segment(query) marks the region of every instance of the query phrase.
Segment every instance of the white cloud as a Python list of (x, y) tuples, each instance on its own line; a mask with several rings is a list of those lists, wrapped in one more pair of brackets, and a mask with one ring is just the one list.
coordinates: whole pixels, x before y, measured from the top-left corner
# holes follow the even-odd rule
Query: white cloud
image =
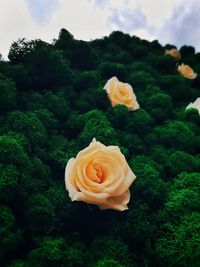
[(199, 29), (200, 21), (200, 4), (199, 0), (194, 0), (186, 1), (187, 0), (184, 1), (174, 8), (173, 12), (171, 16), (164, 24), (159, 30), (157, 35), (161, 42), (165, 44), (168, 43), (175, 44), (179, 47), (185, 45), (190, 45), (194, 46), (198, 50), (200, 50), (200, 38), (199, 40), (200, 32), (200, 27)]
[(29, 8), (29, 11), (33, 19), (36, 23), (36, 24), (43, 25), (47, 24), (50, 21), (53, 14), (55, 12), (59, 5), (59, 0), (26, 0), (26, 2)]
[[(40, 38), (45, 41), (49, 42), (57, 37), (61, 28), (65, 28), (73, 34), (75, 38), (79, 39), (88, 40), (98, 38), (107, 35), (113, 30), (117, 29), (150, 40), (157, 39), (162, 43), (169, 43), (177, 45), (190, 44), (200, 49), (199, 31), (200, 19), (199, 15), (200, 9), (200, 4), (198, 0), (141, 0), (51, 0), (51, 12), (46, 10), (44, 5), (41, 7), (47, 12), (48, 16), (44, 18), (45, 23), (41, 22), (42, 13), (33, 13), (27, 3), (31, 1), (32, 7), (40, 2), (32, 0), (0, 0), (0, 34), (1, 38), (0, 47), (0, 52), (5, 58), (12, 42), (24, 37), (30, 39)], [(46, 3), (47, 10), (50, 2), (45, 0), (40, 0)], [(40, 6), (35, 6), (35, 10), (39, 10)]]
[(28, 11), (26, 4), (23, 0), (11, 1), (13, 0), (8, 0), (6, 1), (1, 1), (0, 6), (0, 34), (1, 38), (0, 47), (0, 53), (2, 53), (4, 57), (7, 55), (10, 46), (12, 42), (20, 37), (28, 36), (32, 36), (35, 32), (33, 27), (29, 28), (29, 25), (33, 25), (30, 17)]
[(156, 37), (147, 31), (148, 30), (142, 29), (141, 28), (137, 30), (134, 32), (134, 36), (135, 35), (141, 38), (146, 40), (153, 41), (155, 38)]
[(114, 11), (110, 17), (108, 19), (110, 26), (111, 24), (112, 30), (119, 30), (133, 34), (135, 33), (135, 30), (137, 30), (141, 28), (145, 28), (147, 26), (147, 22), (146, 17), (141, 11), (140, 8), (137, 8), (133, 10), (125, 8), (126, 9), (121, 10), (121, 12), (119, 11)]
[(136, 10), (134, 9), (139, 8), (143, 14), (145, 14), (147, 18), (147, 23), (150, 27), (155, 26), (153, 27), (158, 27), (162, 26), (163, 22), (168, 19), (171, 15), (174, 8), (182, 2), (185, 0), (162, 0), (164, 1), (158, 0), (88, 0), (94, 3), (101, 8), (108, 9), (110, 9), (114, 11), (123, 12), (124, 9), (131, 11)]
[(73, 34), (75, 38), (89, 40), (109, 34), (110, 30), (107, 24), (106, 18), (109, 16), (109, 11), (101, 10), (93, 7), (92, 3), (87, 0), (77, 1), (79, 0), (61, 0), (58, 8), (52, 15), (51, 19), (48, 24), (42, 25), (44, 24), (38, 25), (30, 14), (28, 6), (25, 0), (8, 0), (4, 1), (0, 0), (0, 34), (1, 38), (0, 47), (0, 52), (6, 59), (11, 43), (19, 38), (23, 38), (32, 39), (39, 38), (50, 43), (55, 37), (56, 39), (61, 28), (65, 28)]
[[(149, 26), (153, 26), (157, 28), (161, 27), (166, 20), (169, 19), (175, 7), (180, 4), (184, 0), (136, 0), (137, 3), (140, 7), (143, 12), (147, 17), (147, 22)], [(130, 3), (135, 3), (135, 0), (129, 0)]]
[(94, 7), (91, 2), (86, 0), (78, 1), (77, 5), (77, 1), (71, 0), (65, 1), (67, 0), (60, 0), (60, 7), (54, 16), (51, 22), (50, 27), (57, 27), (57, 29), (65, 28), (71, 32), (75, 37), (75, 38), (87, 40), (93, 39), (98, 37), (102, 37), (104, 35), (109, 34), (109, 31), (106, 18), (108, 17), (109, 11), (102, 10)]

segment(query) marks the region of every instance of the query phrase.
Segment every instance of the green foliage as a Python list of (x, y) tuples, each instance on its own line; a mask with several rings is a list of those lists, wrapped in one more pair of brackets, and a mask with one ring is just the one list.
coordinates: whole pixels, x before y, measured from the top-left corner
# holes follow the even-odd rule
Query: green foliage
[(50, 200), (43, 194), (35, 193), (37, 194), (32, 195), (30, 198), (28, 203), (26, 203), (27, 209), (26, 207), (25, 213), (27, 221), (27, 227), (31, 234), (32, 234), (32, 238), (34, 238), (34, 236), (48, 234), (52, 231), (54, 226), (55, 220), (55, 216), (54, 209)]
[(85, 114), (85, 120), (86, 122), (82, 132), (80, 136), (80, 141), (85, 144), (89, 144), (95, 136), (96, 140), (101, 142), (105, 144), (106, 145), (112, 144), (116, 144), (117, 140), (115, 131), (110, 124), (106, 117), (101, 111), (97, 110), (93, 110)]
[(71, 61), (73, 67), (78, 69), (81, 70), (91, 70), (94, 66), (95, 61), (95, 57), (93, 52), (90, 46), (87, 42), (83, 41), (75, 41), (73, 44), (70, 57)]
[(120, 144), (127, 149), (127, 151), (126, 156), (130, 158), (130, 159), (139, 154), (145, 153), (145, 147), (143, 143), (141, 138), (137, 135), (136, 134), (132, 134), (122, 131), (118, 131), (119, 141), (120, 139)]
[(189, 187), (193, 188), (194, 190), (198, 192), (198, 189), (200, 185), (200, 175), (199, 173), (191, 172), (192, 173), (182, 172), (175, 181), (175, 187), (178, 189), (183, 189)]
[(177, 176), (175, 175), (179, 174), (184, 171), (200, 171), (200, 159), (189, 154), (185, 152), (181, 151), (176, 151), (169, 155), (169, 171), (172, 176)]
[[(39, 119), (46, 129), (48, 133), (55, 134), (56, 134), (58, 127), (58, 122), (54, 116), (56, 114), (54, 114), (49, 110), (45, 108), (40, 108), (42, 109), (38, 109), (33, 113), (35, 113), (38, 119)], [(62, 112), (57, 112), (57, 114), (61, 113)], [(54, 127), (51, 126), (54, 125)]]
[(70, 106), (68, 101), (66, 99), (63, 93), (60, 93), (54, 94), (50, 92), (49, 92), (44, 95), (45, 100), (44, 102), (47, 109), (53, 113), (56, 118), (62, 121), (62, 120), (66, 120), (67, 116), (68, 113), (69, 115), (70, 110)]
[(83, 128), (85, 123), (84, 116), (82, 115), (80, 115), (76, 113), (71, 113), (66, 124), (66, 128), (67, 136), (69, 136), (71, 138), (76, 138), (79, 133), (80, 135), (80, 131), (81, 132)]
[(124, 81), (126, 80), (126, 70), (124, 65), (117, 63), (104, 62), (100, 64), (99, 68), (100, 74), (101, 72), (102, 79), (108, 79), (114, 76), (117, 76), (119, 80)]
[(15, 65), (17, 64), (9, 64), (6, 62), (2, 62), (0, 65), (0, 72), (5, 76), (9, 77), (14, 83), (16, 88), (21, 91), (27, 91), (27, 87), (28, 89), (30, 87), (31, 79), (28, 75), (27, 69), (26, 69), (22, 63)]
[(39, 246), (33, 250), (31, 252), (28, 256), (28, 263), (32, 266), (67, 266), (71, 267), (80, 266), (84, 266), (83, 263), (83, 255), (82, 248), (80, 247), (73, 246), (69, 246), (63, 238), (56, 238), (48, 236), (43, 238), (39, 244)]
[(37, 249), (31, 251), (31, 252), (28, 256), (28, 261), (31, 262), (32, 266), (38, 266), (40, 263), (40, 266), (55, 265), (62, 264), (61, 260), (64, 258), (64, 247), (65, 243), (63, 238), (56, 239), (48, 237), (45, 237), (40, 244), (39, 248), (35, 248)]
[(132, 61), (132, 56), (129, 52), (125, 51), (123, 51), (119, 53), (114, 57), (114, 61), (116, 61), (116, 63), (126, 64), (130, 64)]
[(192, 152), (194, 148), (194, 138), (195, 134), (194, 133), (189, 126), (185, 123), (180, 121), (171, 120), (166, 122), (163, 126), (157, 126), (154, 128), (154, 132), (156, 136), (159, 143), (163, 144), (167, 147), (171, 148), (172, 147), (176, 149), (185, 151), (190, 152)]
[(21, 260), (15, 260), (10, 263), (12, 264), (9, 264), (9, 267), (25, 267), (25, 262)]
[(26, 153), (23, 148), (16, 139), (13, 138), (6, 135), (2, 135), (1, 137), (0, 135), (0, 162), (2, 162), (4, 164), (13, 164), (13, 165), (18, 167), (19, 169), (25, 166), (29, 163), (29, 159)]
[(171, 75), (166, 75), (160, 76), (160, 80), (159, 84), (162, 90), (166, 91), (172, 98), (174, 102), (180, 102), (185, 100), (190, 99), (191, 90), (189, 82), (183, 77), (177, 75), (173, 75), (169, 74)]
[[(78, 77), (77, 82), (75, 86), (76, 92), (77, 90), (80, 91), (84, 91), (84, 93), (86, 89), (94, 86), (97, 86), (99, 79), (100, 81), (99, 73), (96, 71), (84, 71), (80, 73)], [(83, 86), (84, 84), (84, 88)]]
[[(117, 31), (106, 37), (88, 42), (74, 39), (73, 35), (63, 28), (52, 44), (37, 40), (20, 39), (12, 44), (8, 55), (9, 61), (4, 61), (0, 55), (0, 218), (0, 265), (12, 267), (52, 267), (56, 266), (83, 267), (159, 267), (197, 267), (200, 256), (199, 216), (200, 196), (200, 116), (196, 109), (185, 109), (189, 103), (194, 102), (199, 95), (200, 81), (200, 53), (195, 53), (194, 47), (183, 45), (180, 50), (183, 62), (191, 66), (198, 74), (195, 80), (186, 79), (178, 73), (175, 58), (165, 55), (165, 50), (175, 47), (169, 43), (164, 47), (156, 40), (151, 42)], [(65, 167), (69, 159), (74, 157), (91, 142), (94, 138), (106, 145), (118, 145), (125, 157), (130, 167), (137, 177), (130, 189), (131, 196), (127, 211), (99, 210), (96, 206), (80, 202), (71, 202), (65, 187), (64, 177)], [(141, 109), (130, 111), (124, 104), (112, 107), (108, 95), (103, 88), (107, 80), (114, 76), (131, 85)]]
[[(185, 211), (197, 211), (200, 204), (199, 198), (200, 196), (199, 191), (200, 193), (200, 185), (198, 184), (197, 183), (200, 177), (199, 173), (191, 173), (191, 174), (182, 172), (175, 181), (173, 189), (170, 193), (168, 199), (166, 203), (166, 210), (172, 214), (176, 217), (180, 215), (185, 213)], [(191, 178), (195, 179), (193, 180), (195, 181), (191, 181)], [(185, 180), (188, 179), (187, 181)]]
[(37, 117), (35, 113), (31, 112), (27, 112), (16, 111), (9, 113), (9, 114), (6, 119), (4, 125), (4, 132), (11, 130), (21, 133), (28, 138), (30, 142), (33, 146), (38, 145), (44, 144), (44, 143), (47, 139), (47, 135), (45, 127)]
[(192, 56), (195, 52), (195, 48), (191, 46), (183, 45), (180, 49), (180, 53), (183, 58), (184, 58), (192, 54)]
[(116, 105), (115, 107), (111, 107), (107, 110), (107, 114), (106, 114), (108, 118), (114, 127), (115, 129), (122, 130), (125, 128), (128, 122), (129, 114), (128, 108), (124, 105)]
[(71, 141), (68, 140), (62, 136), (60, 136), (58, 135), (53, 138), (52, 138), (50, 150), (49, 155), (49, 159), (51, 163), (51, 166), (52, 174), (54, 178), (54, 180), (56, 179), (63, 180), (63, 175), (65, 166), (67, 162), (70, 158), (75, 157), (81, 148), (78, 147), (81, 145), (76, 142), (76, 146), (75, 147), (75, 143), (73, 140)]
[(9, 60), (13, 63), (16, 64), (21, 63), (25, 63), (30, 54), (34, 49), (36, 44), (36, 41), (30, 41), (30, 42), (24, 38), (22, 38), (15, 42), (11, 45), (10, 50), (8, 56)]
[(197, 124), (195, 125), (200, 126), (200, 118), (198, 110), (193, 108), (189, 108), (191, 109), (187, 109), (185, 112), (186, 119), (191, 122)]
[(128, 34), (124, 34), (123, 32), (119, 31), (114, 31), (108, 36), (110, 37), (108, 37), (111, 42), (115, 44), (116, 44), (122, 48), (127, 46), (129, 43), (131, 39), (130, 35)]
[(155, 80), (153, 76), (152, 78), (152, 75), (142, 69), (142, 70), (133, 71), (129, 79), (131, 84), (132, 84), (134, 89), (137, 88), (137, 90), (145, 90), (145, 88), (149, 85), (155, 85), (156, 81)]
[(128, 120), (126, 127), (127, 130), (131, 132), (140, 136), (142, 136), (150, 131), (151, 127), (152, 121), (151, 115), (141, 108), (135, 112), (132, 112), (129, 117)]
[(50, 179), (49, 178), (51, 173), (51, 169), (39, 158), (35, 156), (36, 157), (32, 157), (31, 163), (32, 171), (32, 176), (34, 179), (38, 179), (42, 181), (44, 184), (44, 186), (48, 186), (47, 185)]
[(153, 205), (154, 207), (155, 208), (162, 204), (164, 200), (167, 191), (167, 187), (164, 181), (160, 178), (159, 173), (151, 164), (147, 164), (143, 163), (141, 159), (140, 160), (136, 160), (131, 162), (132, 169), (134, 169), (136, 175), (139, 179), (136, 180), (135, 185), (133, 188), (133, 193), (136, 194), (142, 199), (150, 205)]
[(51, 47), (45, 45), (35, 50), (32, 56), (31, 61), (32, 62), (28, 69), (29, 75), (31, 74), (32, 83), (31, 83), (33, 88), (38, 91), (46, 89), (54, 89), (58, 87), (62, 86), (66, 84), (69, 86), (74, 82), (74, 75), (72, 71), (69, 67), (68, 62), (64, 59), (62, 54), (60, 51), (52, 49)]
[(182, 172), (177, 178), (174, 183), (172, 190), (169, 195), (166, 204), (166, 216), (169, 217), (169, 220), (163, 224), (162, 230), (162, 234), (157, 241), (156, 246), (156, 250), (158, 254), (158, 258), (160, 262), (162, 262), (163, 266), (169, 266), (169, 262), (171, 266), (197, 266), (196, 264), (199, 258), (199, 235), (198, 233), (200, 228), (199, 221), (200, 217), (198, 212), (200, 203), (199, 198), (200, 186), (199, 182), (200, 178), (200, 173), (190, 173)]
[(153, 95), (147, 100), (146, 107), (147, 109), (153, 118), (154, 117), (158, 122), (162, 122), (171, 117), (172, 117), (173, 113), (173, 106), (171, 97), (169, 95), (161, 93), (158, 93)]
[(87, 89), (83, 92), (80, 93), (80, 97), (77, 97), (77, 94), (75, 97), (74, 105), (76, 109), (77, 110), (82, 113), (82, 112), (86, 112), (91, 110), (91, 106), (93, 110), (94, 109), (98, 108), (104, 110), (106, 110), (110, 104), (108, 100), (108, 98), (104, 91), (102, 90), (102, 86), (100, 87), (92, 87), (88, 89)]
[(146, 56), (148, 52), (148, 48), (146, 46), (142, 45), (138, 45), (138, 46), (134, 48), (133, 53), (132, 51), (133, 58), (139, 60), (137, 59), (141, 59)]
[(61, 185), (58, 183), (54, 183), (54, 184), (50, 186), (49, 190), (47, 191), (47, 195), (51, 202), (53, 206), (56, 219), (56, 224), (55, 222), (56, 227), (55, 231), (60, 234), (64, 231), (65, 227), (70, 227), (70, 216), (71, 218), (73, 212), (72, 205), (72, 204), (69, 198), (66, 193), (66, 191), (63, 185)]
[(120, 264), (119, 261), (117, 261), (112, 259), (106, 258), (105, 258), (98, 260), (98, 262), (93, 266), (96, 267), (124, 267), (125, 265)]
[(0, 258), (1, 264), (4, 264), (12, 253), (14, 253), (16, 249), (20, 244), (22, 240), (21, 230), (17, 229), (15, 224), (16, 222), (15, 217), (12, 212), (10, 208), (6, 207), (7, 206), (0, 205)]
[(118, 262), (124, 266), (131, 266), (130, 255), (127, 245), (120, 240), (118, 239), (114, 239), (113, 237), (105, 236), (99, 236), (99, 237), (95, 239), (91, 245), (91, 250), (90, 259), (93, 263), (95, 259), (96, 260), (101, 259), (103, 258), (112, 259)]
[(159, 262), (164, 266), (169, 266), (169, 263), (171, 266), (184, 267), (189, 266), (194, 267), (198, 266), (200, 246), (199, 248), (199, 222), (200, 218), (199, 213), (193, 212), (185, 215), (181, 220), (178, 226), (167, 223), (163, 226), (166, 232), (158, 241), (156, 245), (156, 250), (159, 255)]
[(56, 49), (61, 50), (63, 55), (65, 59), (69, 60), (70, 56), (70, 51), (73, 45), (74, 41), (73, 35), (65, 29), (61, 29), (59, 33), (59, 36), (57, 40), (55, 38), (54, 43)]
[(0, 74), (0, 113), (5, 113), (9, 111), (13, 110), (13, 107), (14, 109), (16, 103), (15, 99), (15, 95), (16, 93), (14, 83), (10, 80), (6, 78)]
[(0, 200), (4, 202), (9, 202), (9, 200), (13, 201), (14, 194), (16, 189), (19, 178), (19, 173), (16, 168), (16, 167), (12, 165), (8, 165), (6, 166), (0, 165)]
[(113, 227), (113, 232), (115, 236), (121, 236), (122, 240), (127, 243), (132, 250), (133, 251), (140, 251), (144, 246), (147, 240), (154, 237), (153, 236), (155, 230), (155, 226), (153, 222), (151, 220), (150, 209), (149, 209), (147, 204), (141, 202), (136, 201), (136, 200), (134, 193), (132, 197), (133, 199), (131, 210), (128, 212), (126, 220), (119, 222), (115, 225)]

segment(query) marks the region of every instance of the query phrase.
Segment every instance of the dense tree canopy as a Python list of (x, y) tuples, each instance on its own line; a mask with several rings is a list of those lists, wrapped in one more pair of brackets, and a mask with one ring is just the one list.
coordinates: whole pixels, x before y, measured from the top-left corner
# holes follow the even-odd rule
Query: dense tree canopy
[[(199, 74), (194, 81), (179, 76), (175, 59), (165, 54), (165, 50), (175, 46), (169, 44), (164, 47), (156, 40), (151, 42), (117, 31), (102, 39), (97, 39), (89, 42), (77, 40), (67, 30), (62, 29), (58, 37), (51, 44), (38, 40), (21, 39), (12, 43), (7, 62), (0, 57), (0, 265), (12, 267), (52, 267), (56, 266), (81, 267), (187, 267), (197, 267), (200, 257), (199, 213), (200, 201), (200, 116), (196, 109), (185, 110), (186, 106), (200, 96), (200, 54), (191, 46), (183, 45), (180, 49), (182, 61), (190, 66)], [(94, 137), (106, 145), (116, 145), (120, 147), (137, 179), (130, 188), (131, 200), (127, 211), (99, 210), (96, 206), (70, 200), (64, 184), (64, 172), (67, 161), (88, 145)], [(112, 76), (116, 76), (121, 82), (131, 83), (141, 109), (130, 111), (123, 105), (112, 106), (103, 87)]]

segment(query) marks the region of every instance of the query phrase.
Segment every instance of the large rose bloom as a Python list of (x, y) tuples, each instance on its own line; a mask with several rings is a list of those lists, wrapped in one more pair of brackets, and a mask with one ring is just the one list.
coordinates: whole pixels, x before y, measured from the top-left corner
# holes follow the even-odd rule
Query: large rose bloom
[(180, 60), (181, 58), (180, 52), (176, 49), (174, 47), (173, 49), (167, 50), (165, 50), (165, 54), (168, 55), (172, 56), (173, 57), (177, 60)]
[(127, 83), (120, 82), (117, 78), (118, 77), (111, 77), (113, 78), (109, 79), (104, 87), (104, 88), (107, 92), (107, 93), (113, 107), (114, 106), (120, 104), (126, 105), (127, 106), (129, 110), (133, 111), (139, 109), (140, 106), (139, 105), (136, 98), (135, 94), (134, 94), (132, 86)]
[(98, 205), (100, 209), (113, 209), (121, 211), (128, 209), (127, 205), (130, 199), (130, 193), (129, 188), (130, 186), (136, 178), (126, 161), (125, 157), (117, 146), (106, 146), (94, 139), (93, 140), (88, 147), (79, 152), (76, 158), (71, 158), (66, 165), (65, 176), (65, 180), (66, 188), (72, 201), (83, 201), (89, 203)]
[(178, 66), (178, 70), (181, 75), (189, 79), (195, 79), (197, 77), (197, 73), (195, 73), (191, 67), (182, 63), (182, 64)]

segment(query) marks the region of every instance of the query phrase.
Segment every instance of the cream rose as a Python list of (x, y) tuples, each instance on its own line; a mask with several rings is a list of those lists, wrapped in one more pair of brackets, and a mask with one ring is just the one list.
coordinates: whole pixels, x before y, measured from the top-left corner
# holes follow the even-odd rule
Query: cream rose
[(193, 108), (198, 110), (200, 116), (200, 97), (198, 97), (194, 102), (189, 104), (186, 108), (186, 109), (190, 109)]
[(191, 67), (182, 63), (182, 64), (178, 66), (178, 70), (181, 75), (189, 79), (195, 79), (197, 77), (197, 73), (195, 73)]
[(176, 49), (174, 47), (173, 49), (167, 50), (165, 50), (165, 55), (169, 55), (173, 57), (178, 60), (182, 59), (181, 58), (180, 52)]
[(107, 93), (113, 107), (114, 106), (120, 104), (126, 105), (127, 106), (129, 110), (133, 111), (139, 109), (140, 106), (139, 105), (136, 98), (135, 94), (134, 94), (132, 86), (127, 83), (120, 82), (117, 78), (118, 77), (111, 77), (113, 78), (109, 79), (104, 87), (104, 88), (107, 92)]
[(134, 174), (131, 170), (124, 156), (117, 146), (106, 146), (99, 142), (94, 138), (88, 147), (79, 152), (75, 158), (71, 158), (66, 165), (65, 176), (65, 180), (66, 188), (72, 201), (83, 201), (88, 203), (95, 204), (101, 209), (113, 209), (121, 211), (128, 209), (127, 205), (130, 199), (130, 194), (129, 187), (137, 177)]

